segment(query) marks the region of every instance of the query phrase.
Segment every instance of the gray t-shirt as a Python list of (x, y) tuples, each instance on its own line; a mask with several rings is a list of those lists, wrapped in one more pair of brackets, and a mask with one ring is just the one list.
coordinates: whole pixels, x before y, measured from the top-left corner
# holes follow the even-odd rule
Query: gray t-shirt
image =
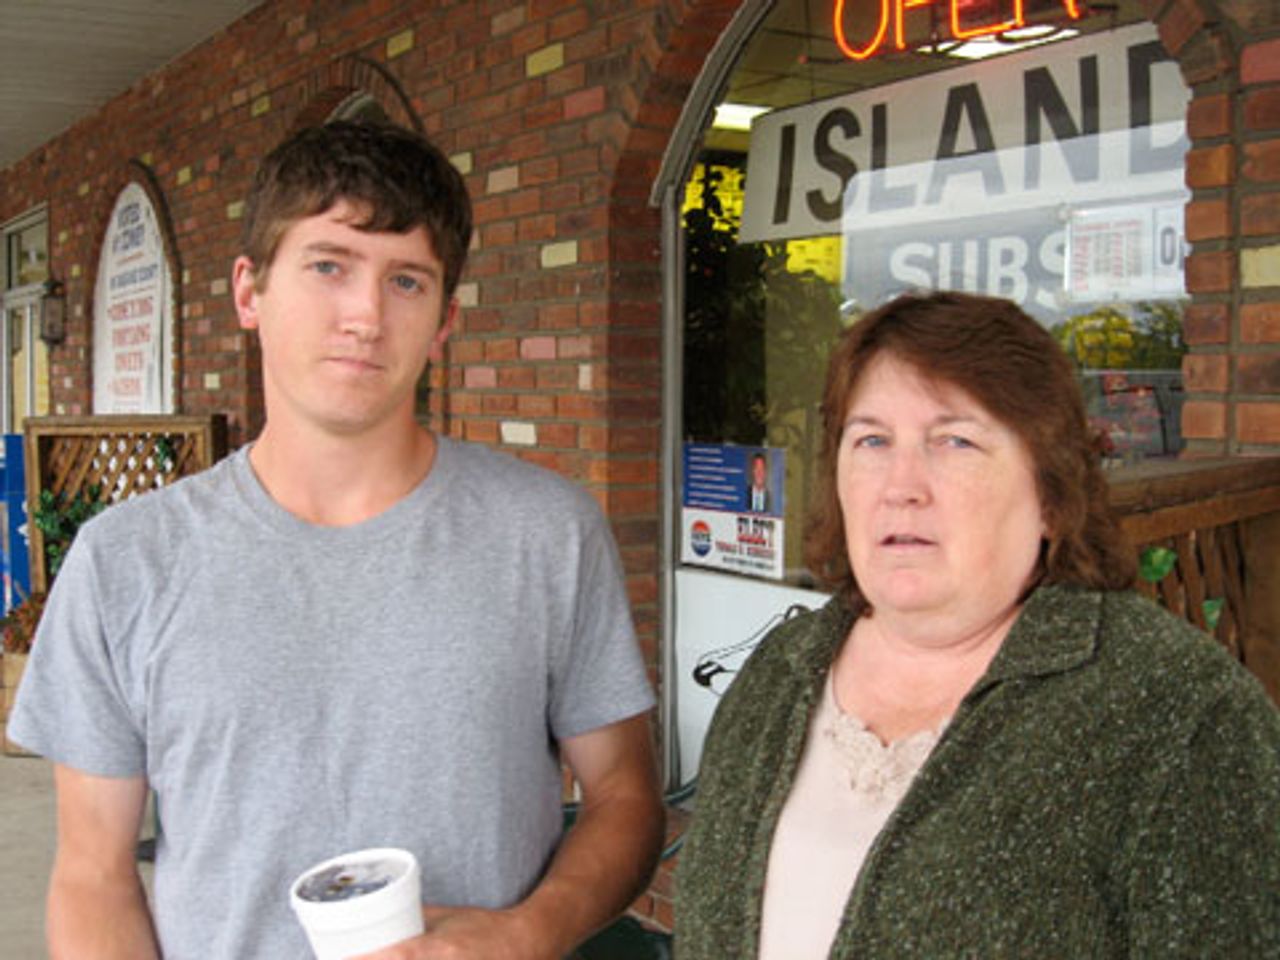
[(9, 730), (12, 738), (62, 764), (101, 776), (146, 776), (156, 792), (162, 831), (156, 861), (154, 915), (167, 959), (279, 960), (310, 955), (286, 897), (289, 881), (314, 862), (365, 846), (402, 846), (418, 854), (427, 902), (497, 907), (522, 899), (538, 880), (561, 833), (561, 777), (555, 742), (647, 711), (654, 700), (635, 641), (614, 542), (592, 497), (560, 477), (494, 451), (441, 438), (436, 465), (420, 486), (388, 511), (355, 527), (329, 528), (307, 524), (276, 505), (256, 480), (244, 449), (198, 476), (113, 507), (82, 528), (53, 589)]

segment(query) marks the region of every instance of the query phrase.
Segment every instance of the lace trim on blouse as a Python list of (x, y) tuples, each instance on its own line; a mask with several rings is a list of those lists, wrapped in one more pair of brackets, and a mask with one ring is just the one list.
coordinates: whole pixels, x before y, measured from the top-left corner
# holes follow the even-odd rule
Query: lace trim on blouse
[(936, 730), (923, 730), (886, 745), (855, 716), (842, 711), (835, 699), (833, 679), (828, 672), (826, 695), (832, 708), (826, 712), (826, 724), (821, 734), (834, 746), (837, 759), (846, 775), (851, 790), (871, 802), (887, 802), (896, 805), (906, 793), (912, 781), (937, 743), (950, 718), (945, 719)]

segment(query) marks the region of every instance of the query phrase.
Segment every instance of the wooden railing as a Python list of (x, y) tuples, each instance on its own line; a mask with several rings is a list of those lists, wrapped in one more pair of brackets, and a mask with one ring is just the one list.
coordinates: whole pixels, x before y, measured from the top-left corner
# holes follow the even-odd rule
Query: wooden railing
[(31, 418), (25, 421), (24, 434), (32, 591), (43, 593), (48, 587), (45, 537), (35, 520), (43, 491), (63, 504), (85, 497), (111, 504), (148, 491), (208, 467), (227, 453), (226, 416), (214, 414), (205, 416), (151, 415)]
[(1171, 570), (1159, 582), (1140, 581), (1138, 588), (1174, 612), (1213, 634), (1232, 654), (1261, 679), (1275, 701), (1280, 704), (1280, 458), (1250, 460), (1153, 462), (1119, 471), (1111, 482), (1111, 502), (1120, 514), (1123, 527), (1140, 555), (1150, 547), (1164, 548), (1175, 561)]

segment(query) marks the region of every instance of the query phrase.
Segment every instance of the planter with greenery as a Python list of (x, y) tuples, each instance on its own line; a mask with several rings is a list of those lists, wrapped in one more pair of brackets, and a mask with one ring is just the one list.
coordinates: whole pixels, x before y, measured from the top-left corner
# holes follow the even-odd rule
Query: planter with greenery
[[(3, 721), (6, 726), (35, 636), (36, 631), (45, 601), (45, 594), (33, 593), (25, 598), (8, 612), (0, 622), (0, 631), (3, 637), (3, 655), (0, 673), (0, 705)], [(30, 755), (9, 740), (6, 733), (3, 739), (3, 753), (12, 756)]]

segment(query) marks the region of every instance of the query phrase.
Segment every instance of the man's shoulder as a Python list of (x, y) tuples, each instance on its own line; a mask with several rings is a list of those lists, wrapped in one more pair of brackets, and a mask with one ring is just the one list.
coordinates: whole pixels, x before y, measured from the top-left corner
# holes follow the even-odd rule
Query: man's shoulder
[(482, 497), (495, 509), (507, 505), (520, 509), (552, 509), (594, 512), (597, 508), (594, 500), (585, 488), (555, 471), (502, 451), (481, 444), (453, 439), (442, 439), (442, 445), (451, 463), (451, 482), (457, 485), (457, 493)]
[(235, 452), (200, 472), (179, 479), (156, 489), (132, 495), (113, 503), (85, 524), (81, 532), (89, 538), (114, 535), (126, 529), (133, 536), (148, 529), (157, 529), (179, 521), (188, 526), (200, 517), (211, 517), (218, 506), (228, 503), (227, 492), (242, 453)]

